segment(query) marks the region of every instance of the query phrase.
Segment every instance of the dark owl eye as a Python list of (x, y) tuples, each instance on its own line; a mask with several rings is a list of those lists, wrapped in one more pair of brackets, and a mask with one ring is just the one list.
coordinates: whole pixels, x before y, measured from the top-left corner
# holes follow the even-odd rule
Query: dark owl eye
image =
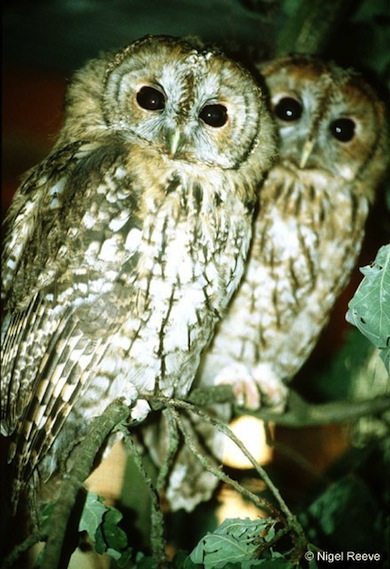
[(225, 106), (220, 104), (210, 104), (204, 106), (199, 115), (199, 116), (204, 122), (210, 126), (217, 128), (221, 127), (226, 124), (228, 119), (228, 115), (227, 110)]
[(140, 107), (147, 110), (151, 110), (151, 111), (164, 109), (165, 105), (165, 98), (164, 94), (160, 91), (152, 87), (148, 86), (143, 86), (138, 92), (136, 96), (137, 101)]
[(330, 124), (329, 128), (332, 135), (336, 139), (341, 142), (349, 142), (354, 137), (355, 133), (355, 124), (353, 120), (348, 118), (341, 118), (336, 120), (335, 120)]
[(303, 108), (302, 104), (297, 100), (291, 97), (282, 97), (276, 105), (274, 109), (274, 113), (276, 117), (283, 121), (290, 122), (298, 120), (302, 116)]

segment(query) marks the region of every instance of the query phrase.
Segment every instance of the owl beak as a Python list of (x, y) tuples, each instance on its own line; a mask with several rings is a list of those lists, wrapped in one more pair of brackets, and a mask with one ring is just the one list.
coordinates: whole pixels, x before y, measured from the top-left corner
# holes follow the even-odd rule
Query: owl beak
[(305, 143), (303, 147), (300, 163), (300, 165), (299, 165), (301, 169), (305, 168), (308, 159), (313, 149), (314, 145), (314, 140), (308, 139)]
[(184, 143), (182, 132), (178, 129), (174, 129), (167, 132), (166, 141), (167, 139), (167, 145), (170, 152), (170, 156), (173, 158), (183, 145), (183, 141)]

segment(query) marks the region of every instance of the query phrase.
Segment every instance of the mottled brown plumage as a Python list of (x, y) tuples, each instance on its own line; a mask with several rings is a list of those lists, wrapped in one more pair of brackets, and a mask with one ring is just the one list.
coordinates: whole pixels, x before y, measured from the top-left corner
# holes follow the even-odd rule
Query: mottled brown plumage
[(5, 317), (2, 366), (2, 433), (11, 438), (10, 460), (14, 469), (13, 504), (26, 484), (33, 493), (39, 479), (46, 479), (64, 463), (91, 420), (118, 396), (127, 398), (133, 421), (142, 421), (149, 412), (148, 398), (156, 394), (184, 397), (190, 389), (199, 362), (199, 358), (242, 275), (251, 232), (251, 220), (257, 189), (274, 153), (273, 126), (261, 91), (246, 71), (216, 50), (168, 37), (147, 37), (116, 53), (103, 55), (77, 72), (67, 94), (64, 125), (50, 155), (25, 176), (8, 214), (2, 273), (3, 296), (8, 313)]
[[(230, 304), (227, 314), (217, 327), (213, 342), (202, 359), (197, 385), (231, 384), (240, 405), (256, 408), (264, 406), (280, 411), (285, 408), (289, 382), (310, 355), (340, 293), (347, 282), (360, 250), (368, 211), (389, 162), (388, 128), (384, 104), (372, 88), (357, 73), (310, 57), (292, 55), (259, 65), (269, 90), (271, 106), (279, 132), (279, 161), (273, 166), (259, 192), (259, 205), (254, 221), (252, 241), (244, 277)], [(185, 447), (177, 458), (167, 493), (173, 507), (182, 507), (191, 510), (201, 501), (210, 498), (217, 480), (203, 472), (203, 467)], [(223, 437), (210, 428), (194, 425), (193, 432), (207, 442), (203, 450), (211, 449), (217, 462), (222, 456)], [(226, 406), (211, 410), (224, 420), (230, 421), (231, 409)], [(156, 436), (148, 446), (157, 446), (159, 440)], [(186, 484), (188, 479), (199, 483)]]
[(309, 356), (339, 294), (347, 283), (360, 251), (366, 218), (377, 187), (388, 165), (389, 147), (385, 107), (372, 88), (356, 73), (310, 57), (294, 56), (278, 59), (259, 66), (270, 92), (271, 106), (278, 127), (280, 160), (271, 170), (261, 189), (258, 211), (255, 217), (251, 247), (244, 278), (230, 305), (228, 313), (218, 327), (211, 347), (203, 360), (200, 383), (232, 383), (241, 403), (255, 408), (262, 404), (281, 409), (285, 406), (288, 381), (294, 376)]

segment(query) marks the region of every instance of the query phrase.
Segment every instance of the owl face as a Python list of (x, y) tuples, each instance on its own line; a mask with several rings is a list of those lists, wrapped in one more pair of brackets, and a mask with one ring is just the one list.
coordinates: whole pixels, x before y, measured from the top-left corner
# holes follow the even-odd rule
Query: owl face
[(147, 37), (129, 46), (115, 56), (106, 68), (102, 104), (106, 128), (116, 131), (127, 137), (156, 150), (161, 154), (177, 160), (200, 163), (229, 169), (237, 166), (255, 143), (260, 117), (259, 108), (264, 107), (260, 90), (255, 85), (251, 93), (240, 87), (249, 77), (246, 71), (216, 51), (199, 48), (183, 41), (165, 37)]
[[(324, 170), (346, 182), (357, 181), (371, 175), (371, 186), (375, 188), (377, 171), (374, 156), (377, 150), (383, 155), (383, 147), (386, 136), (383, 104), (371, 88), (358, 75), (342, 69), (332, 64), (302, 56), (280, 58), (260, 67), (270, 91), (271, 106), (277, 122), (280, 136), (280, 154), (284, 160), (307, 172)], [(383, 168), (381, 160), (378, 176), (382, 176)], [(371, 168), (371, 174), (366, 169)]]

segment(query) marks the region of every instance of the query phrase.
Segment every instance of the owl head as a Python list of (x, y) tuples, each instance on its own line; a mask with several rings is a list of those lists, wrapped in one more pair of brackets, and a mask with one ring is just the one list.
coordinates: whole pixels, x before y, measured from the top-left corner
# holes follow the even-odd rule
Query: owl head
[(280, 155), (282, 159), (303, 170), (324, 170), (346, 183), (352, 182), (357, 192), (363, 191), (369, 198), (373, 198), (373, 191), (387, 167), (389, 152), (388, 126), (385, 106), (372, 87), (363, 80), (357, 73), (309, 56), (298, 55), (283, 57), (258, 66), (266, 81), (270, 94), (270, 103), (278, 128), (280, 140)]
[(205, 47), (197, 41), (185, 40), (164, 36), (147, 36), (131, 44), (118, 52), (104, 55), (92, 61), (77, 74), (68, 92), (66, 119), (60, 143), (71, 137), (85, 138), (92, 134), (115, 133), (148, 149), (157, 152), (163, 157), (186, 163), (196, 163), (227, 169), (236, 169), (254, 153), (266, 163), (274, 152), (273, 137), (273, 128), (261, 89), (247, 71), (221, 53), (218, 49)]

